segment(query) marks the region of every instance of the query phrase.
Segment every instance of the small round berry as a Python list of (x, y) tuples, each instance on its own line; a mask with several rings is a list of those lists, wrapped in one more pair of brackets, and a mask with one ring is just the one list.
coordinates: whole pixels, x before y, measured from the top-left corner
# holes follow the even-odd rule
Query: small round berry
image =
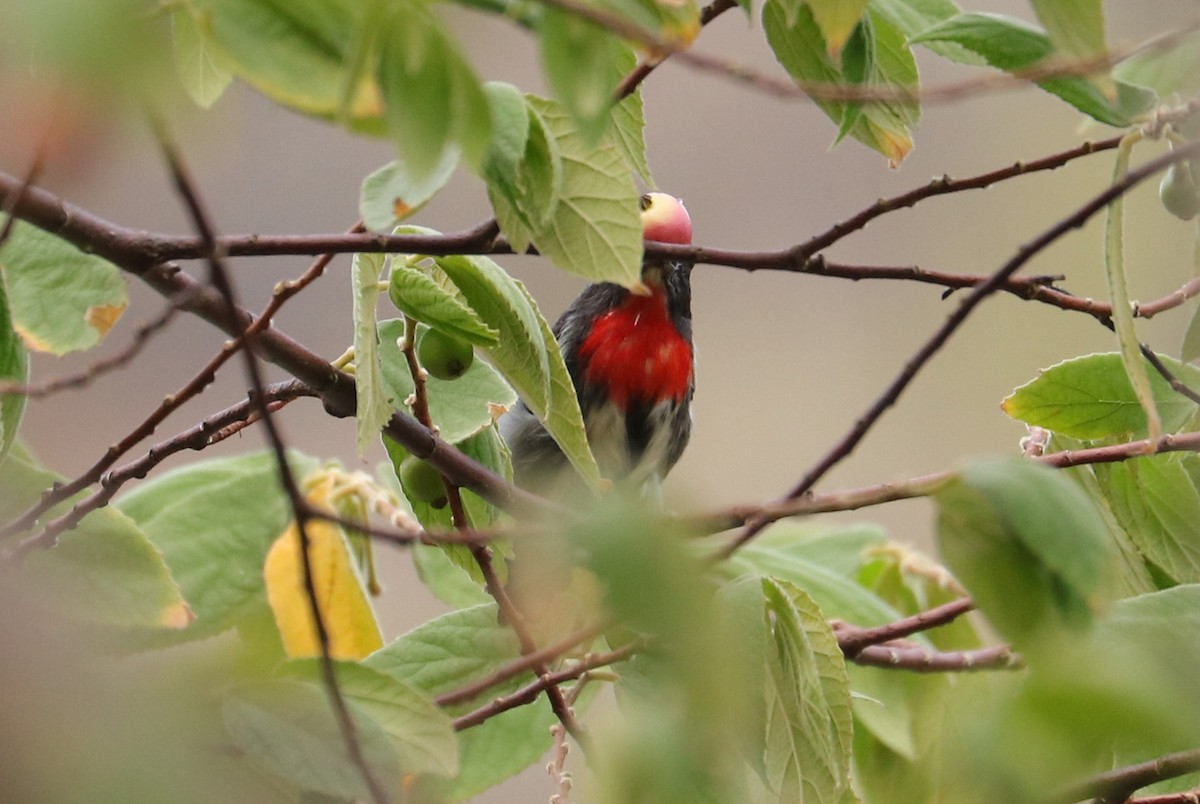
[(432, 376), (441, 380), (454, 380), (464, 375), (473, 364), (474, 354), (472, 346), (437, 329), (429, 329), (422, 335), (417, 344), (417, 357), (422, 367)]
[(435, 507), (443, 507), (446, 501), (446, 489), (441, 477), (433, 465), (422, 459), (409, 455), (401, 463), (398, 474), (402, 487), (406, 495), (415, 502), (423, 502)]
[(1172, 165), (1161, 181), (1159, 191), (1161, 203), (1166, 210), (1182, 220), (1187, 221), (1195, 217), (1200, 210), (1200, 192), (1193, 178), (1190, 165), (1186, 161)]

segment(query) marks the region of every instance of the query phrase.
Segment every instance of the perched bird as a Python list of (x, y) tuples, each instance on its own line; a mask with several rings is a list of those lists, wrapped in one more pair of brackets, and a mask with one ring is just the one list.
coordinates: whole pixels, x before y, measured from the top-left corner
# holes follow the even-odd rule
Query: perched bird
[[(690, 436), (694, 373), (691, 313), (690, 263), (646, 259), (642, 271), (642, 294), (609, 282), (588, 285), (552, 327), (578, 396), (589, 441), (603, 476), (623, 486), (640, 489), (656, 496), (662, 480), (681, 456)], [(535, 491), (550, 492), (573, 473), (556, 443), (522, 401), (501, 419), (501, 431), (511, 451), (516, 484)], [(644, 239), (685, 245), (691, 243), (692, 229), (689, 215), (680, 200), (662, 193), (648, 193), (641, 200)]]

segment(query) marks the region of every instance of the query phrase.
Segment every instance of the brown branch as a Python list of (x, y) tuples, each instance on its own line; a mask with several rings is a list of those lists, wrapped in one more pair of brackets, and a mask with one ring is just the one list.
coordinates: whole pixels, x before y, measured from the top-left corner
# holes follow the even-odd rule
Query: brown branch
[(865, 628), (843, 623), (836, 624), (834, 628), (840, 648), (847, 659), (852, 660), (867, 647), (906, 637), (916, 633), (933, 629), (951, 622), (963, 614), (974, 609), (974, 603), (969, 597), (960, 599), (888, 624), (869, 628)]
[(243, 363), (253, 391), (251, 398), (260, 417), (270, 445), (275, 455), (280, 482), (291, 504), (295, 518), (300, 548), (303, 582), (320, 649), (321, 675), (350, 759), (359, 772), (374, 804), (386, 804), (388, 797), (366, 761), (354, 722), (337, 681), (336, 671), (330, 651), (330, 638), (318, 600), (311, 557), (304, 498), (287, 458), (286, 447), (266, 400), (266, 388), (256, 354), (256, 339), (241, 316), (235, 290), (216, 242), (214, 231), (194, 184), (175, 146), (158, 120), (152, 117), (156, 139), (170, 170), (171, 178), (204, 244), (212, 283), (222, 298), (227, 323), (244, 342)]
[(1047, 800), (1046, 804), (1070, 804), (1091, 798), (1095, 804), (1124, 804), (1133, 792), (1150, 784), (1194, 772), (1200, 771), (1200, 748), (1164, 756), (1157, 759), (1113, 770), (1096, 776), (1070, 788)]
[(633, 655), (639, 647), (638, 643), (631, 643), (615, 650), (602, 654), (590, 654), (571, 667), (552, 673), (541, 673), (535, 681), (508, 695), (499, 697), (487, 704), (454, 720), (453, 725), (457, 732), (478, 725), (503, 712), (535, 701), (543, 691), (558, 690), (558, 685), (581, 676), (595, 669), (622, 661)]
[(1129, 804), (1200, 804), (1200, 788), (1187, 791), (1151, 796), (1132, 798), (1128, 799)]
[(1013, 653), (1009, 646), (1003, 645), (969, 651), (939, 652), (920, 647), (912, 646), (875, 645), (865, 648), (850, 660), (859, 665), (921, 673), (968, 672), (1003, 669), (1018, 669), (1023, 666), (1021, 657)]
[(127, 365), (138, 356), (154, 335), (166, 327), (173, 318), (178, 309), (175, 303), (168, 303), (164, 310), (153, 319), (137, 327), (128, 345), (117, 353), (96, 362), (77, 374), (56, 378), (35, 385), (9, 382), (0, 383), (0, 396), (11, 395), (20, 395), (32, 398), (41, 398), (63, 390), (83, 388), (104, 374)]
[[(641, 84), (669, 55), (656, 55), (652, 52), (643, 56), (635, 68), (623, 78), (613, 94), (613, 102), (617, 103), (635, 92)], [(714, 19), (729, 9), (736, 7), (736, 0), (714, 0), (700, 12), (700, 24), (701, 28), (705, 27)]]
[[(852, 427), (804, 476), (784, 497), (784, 501), (797, 499), (806, 493), (833, 467), (849, 455), (872, 427), (895, 402), (915, 377), (965, 321), (972, 311), (989, 296), (998, 291), (1004, 282), (1036, 255), (1070, 231), (1083, 226), (1086, 221), (1112, 201), (1142, 181), (1176, 162), (1200, 154), (1200, 141), (1175, 149), (1132, 171), (1087, 203), (1024, 246), (986, 281), (973, 289), (960, 305), (910, 359), (899, 374)], [(758, 518), (749, 521), (739, 536), (727, 544), (719, 555), (727, 556), (752, 538), (770, 523), (768, 519)]]

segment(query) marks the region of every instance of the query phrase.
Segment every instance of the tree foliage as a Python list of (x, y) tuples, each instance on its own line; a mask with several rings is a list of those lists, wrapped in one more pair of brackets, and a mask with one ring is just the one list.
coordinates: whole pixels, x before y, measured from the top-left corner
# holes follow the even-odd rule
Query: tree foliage
[[(1035, 24), (935, 0), (717, 0), (702, 9), (692, 0), (460, 0), (499, 23), (529, 30), (552, 98), (479, 75), (439, 5), (423, 0), (14, 0), (0, 14), (0, 41), (11, 67), (107, 99), (116, 112), (149, 119), (195, 236), (148, 235), (71, 206), (37, 185), (41, 151), (29, 171), (0, 172), (0, 535), (4, 566), (5, 649), (28, 674), (1, 670), (0, 747), (20, 741), (43, 762), (3, 773), (6, 784), (41, 800), (461, 801), (483, 792), (548, 754), (553, 801), (692, 802), (1123, 801), (1144, 787), (1165, 796), (1194, 787), (1199, 769), (1200, 437), (1200, 315), (1178, 349), (1155, 350), (1138, 340), (1138, 318), (1183, 312), (1200, 290), (1194, 277), (1173, 295), (1138, 306), (1126, 292), (1122, 206), (1125, 191), (1162, 173), (1164, 206), (1186, 220), (1200, 207), (1200, 34), (1184, 28), (1120, 51), (1108, 45), (1100, 0), (1032, 1)], [(593, 459), (569, 373), (538, 301), (492, 257), (527, 250), (588, 281), (637, 285), (643, 256), (929, 282), (960, 290), (960, 304), (830, 452), (781, 499), (714, 514), (665, 514), (615, 492)], [(785, 252), (734, 252), (642, 242), (638, 184), (651, 186), (640, 86), (664, 59), (741, 78), (753, 89), (809, 96), (832, 121), (835, 141), (854, 140), (898, 166), (912, 149), (923, 103), (989, 86), (1034, 84), (1116, 136), (969, 180), (935, 180)], [(825, 473), (849, 454), (975, 308), (1001, 291), (1092, 317), (1116, 332), (1111, 353), (1063, 356), (1004, 399), (1004, 412), (1031, 427), (1022, 455), (978, 460), (937, 475), (842, 492), (814, 492)], [(396, 159), (363, 178), (359, 226), (345, 235), (226, 237), (216, 232), (163, 113), (181, 92), (208, 109), (234, 80), (351, 135), (388, 138)], [(80, 478), (63, 479), (22, 445), (20, 423), (27, 403), (135, 359), (147, 325), (129, 350), (75, 378), (38, 386), (27, 356), (93, 349), (120, 318), (138, 281), (166, 296), (174, 310), (195, 314), (234, 339)], [(1063, 216), (991, 276), (861, 270), (825, 262), (821, 251), (875, 218), (930, 197), (1003, 181), (1115, 150), (1112, 186)], [(356, 416), (359, 453), (382, 442), (389, 458), (372, 477), (271, 437), (273, 449), (158, 468), (171, 455), (222, 441), (301, 396), (318, 396), (332, 416)], [(271, 315), (314, 280), (334, 253), (352, 253), (353, 349), (331, 364), (271, 327)], [(514, 487), (508, 451), (494, 423), (520, 397), (540, 417), (595, 497), (567, 508)], [(383, 633), (370, 600), (378, 591), (371, 545), (381, 540), (410, 546), (422, 583), (451, 610), (400, 636)], [(1109, 303), (1075, 297), (1050, 278), (1018, 274), (1032, 257), (1096, 215), (1104, 218)], [(935, 507), (938, 558), (924, 557), (877, 528), (795, 520), (916, 496)], [(118, 461), (232, 360), (246, 363), (253, 393), (122, 466)], [(760, 30), (790, 81), (747, 71), (689, 48), (709, 22), (739, 6)], [(228, 257), (323, 253), (300, 279), (280, 284), (261, 317), (239, 308)], [(406, 223), (461, 170), (474, 175), (495, 219), (451, 235)], [(420, 367), (415, 344), (433, 329), (481, 355), (456, 379), (436, 379)], [(74, 702), (87, 727), (61, 737), (70, 716), (36, 701), (76, 665), (98, 700)], [(965, 86), (921, 87), (916, 50), (975, 69)], [(294, 379), (265, 386), (256, 361), (273, 361)], [(30, 632), (54, 633), (56, 658)], [(1154, 140), (1169, 144), (1134, 165)]]

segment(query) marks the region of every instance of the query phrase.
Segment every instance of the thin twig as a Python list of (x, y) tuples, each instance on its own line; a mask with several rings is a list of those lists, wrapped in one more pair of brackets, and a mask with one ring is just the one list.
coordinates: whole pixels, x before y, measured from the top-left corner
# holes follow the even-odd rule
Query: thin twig
[(635, 653), (640, 644), (635, 642), (603, 654), (589, 654), (571, 667), (551, 673), (542, 673), (536, 680), (508, 695), (502, 696), (481, 707), (455, 719), (452, 724), (457, 732), (480, 724), (505, 711), (531, 703), (539, 697), (541, 693), (559, 689), (558, 685), (581, 676), (587, 672), (625, 660)]
[(43, 383), (36, 384), (26, 384), (6, 382), (0, 384), (0, 396), (11, 395), (20, 395), (32, 398), (41, 398), (63, 390), (83, 388), (106, 373), (124, 367), (137, 357), (154, 336), (168, 325), (178, 310), (177, 304), (169, 303), (162, 312), (153, 319), (137, 327), (129, 343), (120, 351), (90, 365), (81, 372), (71, 375), (52, 379)]
[(330, 638), (318, 600), (311, 557), (304, 498), (288, 460), (286, 447), (265, 398), (266, 388), (256, 354), (255, 337), (247, 331), (247, 322), (240, 317), (236, 293), (217, 245), (214, 231), (191, 178), (177, 150), (159, 120), (152, 118), (156, 138), (169, 167), (172, 179), (197, 231), (205, 245), (212, 283), (224, 300), (227, 322), (244, 340), (243, 363), (253, 391), (252, 398), (275, 456), (281, 484), (290, 502), (295, 517), (301, 557), (302, 577), (320, 649), (320, 664), (324, 683), (350, 759), (359, 772), (374, 804), (385, 804), (389, 798), (366, 761), (354, 722), (338, 684), (336, 670), (330, 652)]
[[(972, 311), (988, 297), (998, 291), (1004, 282), (1031, 259), (1071, 230), (1081, 227), (1089, 218), (1132, 187), (1170, 165), (1200, 153), (1200, 141), (1175, 149), (1132, 171), (1087, 203), (1024, 246), (986, 281), (975, 288), (964, 298), (959, 307), (906, 364), (898, 375), (844, 436), (804, 476), (784, 497), (784, 501), (797, 499), (806, 493), (833, 467), (850, 454), (870, 429), (895, 402), (915, 377), (965, 321)], [(760, 518), (750, 521), (739, 535), (720, 552), (721, 557), (727, 556), (752, 538), (769, 524), (769, 520)]]
[(950, 673), (1020, 669), (1024, 661), (1006, 645), (967, 651), (939, 652), (916, 646), (875, 645), (863, 649), (850, 660), (859, 665), (921, 673)]
[(839, 623), (835, 630), (839, 644), (845, 657), (852, 660), (865, 648), (905, 637), (944, 625), (956, 619), (963, 614), (974, 609), (974, 602), (969, 598), (961, 598), (936, 608), (921, 612), (898, 621), (875, 627), (864, 628), (843, 623)]
[[(622, 100), (635, 92), (641, 84), (669, 55), (658, 55), (651, 52), (643, 55), (641, 59), (634, 69), (623, 78), (613, 94), (614, 103)], [(700, 27), (704, 27), (721, 14), (737, 5), (736, 0), (714, 0), (700, 12)]]
[(1194, 772), (1200, 771), (1200, 748), (1172, 754), (1153, 760), (1117, 769), (1095, 776), (1048, 799), (1046, 804), (1069, 804), (1090, 799), (1096, 804), (1123, 804), (1133, 792), (1150, 784)]

